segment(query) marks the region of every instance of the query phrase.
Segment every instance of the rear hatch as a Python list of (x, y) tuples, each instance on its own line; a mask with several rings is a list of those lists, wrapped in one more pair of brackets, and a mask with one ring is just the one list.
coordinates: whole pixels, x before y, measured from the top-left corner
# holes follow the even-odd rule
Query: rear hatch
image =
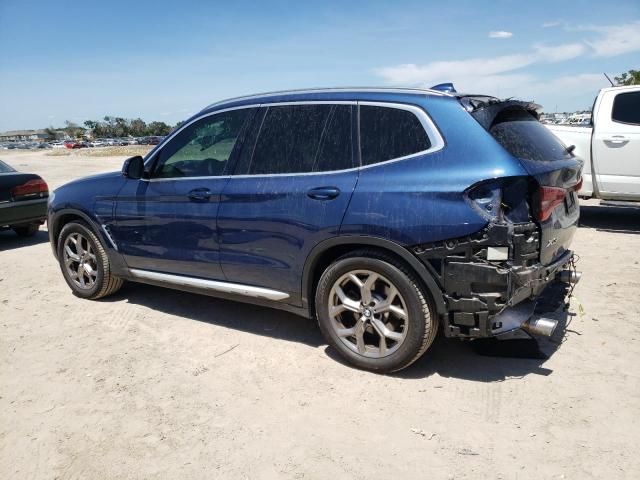
[(540, 228), (540, 262), (547, 266), (568, 250), (578, 225), (579, 207), (577, 191), (581, 187), (583, 162), (542, 124), (538, 120), (539, 106), (533, 103), (509, 100), (501, 101), (488, 97), (461, 97), (461, 103), (482, 126), (510, 153), (519, 160), (524, 168), (534, 180), (532, 189), (529, 193), (534, 217)]

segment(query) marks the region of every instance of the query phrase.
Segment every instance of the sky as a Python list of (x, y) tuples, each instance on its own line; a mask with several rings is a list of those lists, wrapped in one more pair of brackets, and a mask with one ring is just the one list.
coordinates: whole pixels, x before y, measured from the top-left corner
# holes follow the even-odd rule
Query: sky
[(215, 101), (240, 95), (295, 88), (343, 86), (429, 86), (451, 80), (459, 91), (533, 100), (544, 106), (545, 111), (571, 111), (590, 107), (598, 89), (609, 85), (602, 72), (613, 76), (630, 69), (640, 69), (640, 0), (594, 1), (430, 1), (262, 1), (130, 1), (0, 0), (0, 131), (63, 125), (66, 119), (77, 123), (110, 115), (176, 123)]

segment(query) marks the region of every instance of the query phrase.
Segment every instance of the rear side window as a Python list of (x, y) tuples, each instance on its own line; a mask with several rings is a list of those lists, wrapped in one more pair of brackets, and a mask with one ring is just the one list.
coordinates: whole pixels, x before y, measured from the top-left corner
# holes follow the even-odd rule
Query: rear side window
[(617, 122), (636, 125), (640, 125), (640, 92), (631, 92), (627, 93), (622, 93), (617, 95), (614, 100), (612, 112), (612, 120)]
[(497, 115), (489, 131), (494, 138), (509, 152), (514, 156), (521, 159), (533, 161), (543, 161), (566, 160), (572, 156), (561, 142), (542, 124), (532, 115), (522, 108), (505, 109)]
[(429, 138), (419, 119), (410, 111), (391, 107), (360, 105), (360, 141), (362, 161), (362, 165), (369, 165), (414, 154), (428, 149), (431, 145)]
[(255, 175), (318, 172), (344, 169), (353, 167), (351, 131), (351, 105), (318, 104), (316, 105), (292, 105), (268, 107), (265, 115), (250, 159), (243, 154), (236, 173)]

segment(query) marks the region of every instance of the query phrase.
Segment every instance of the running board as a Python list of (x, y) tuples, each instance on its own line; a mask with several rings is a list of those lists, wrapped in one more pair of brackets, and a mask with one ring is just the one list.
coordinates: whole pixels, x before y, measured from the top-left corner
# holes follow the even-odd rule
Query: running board
[(236, 294), (249, 297), (262, 298), (275, 301), (280, 301), (289, 298), (289, 294), (282, 292), (265, 288), (240, 284), (217, 281), (162, 273), (144, 270), (130, 269), (131, 276), (138, 279), (169, 284), (176, 286), (186, 286), (226, 293)]

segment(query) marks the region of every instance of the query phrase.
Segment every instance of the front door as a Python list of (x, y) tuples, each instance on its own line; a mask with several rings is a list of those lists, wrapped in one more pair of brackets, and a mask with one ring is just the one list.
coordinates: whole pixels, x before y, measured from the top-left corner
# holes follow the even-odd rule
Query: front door
[(219, 259), (219, 246), (216, 220), (221, 194), (229, 178), (228, 173), (240, 136), (255, 110), (249, 109), (239, 109), (205, 116), (189, 124), (175, 134), (156, 154), (150, 165), (147, 179), (129, 180), (119, 194), (116, 207), (115, 223), (111, 228), (112, 235), (129, 268), (213, 279), (223, 279)]
[(610, 91), (604, 94), (599, 111), (613, 113), (597, 116), (593, 139), (592, 150), (600, 193), (605, 197), (609, 194), (614, 194), (618, 197), (628, 196), (637, 198), (640, 193), (640, 91), (627, 92), (623, 91)]
[(353, 106), (349, 104), (296, 104), (292, 105), (277, 105), (261, 108), (240, 154), (235, 172), (225, 187), (219, 211), (218, 226), (221, 236), (221, 259), (223, 272), (229, 281), (270, 288), (290, 294), (290, 302), (297, 303), (300, 291), (302, 270), (310, 249), (322, 240), (337, 235), (345, 212), (356, 184), (358, 173), (355, 162)]

